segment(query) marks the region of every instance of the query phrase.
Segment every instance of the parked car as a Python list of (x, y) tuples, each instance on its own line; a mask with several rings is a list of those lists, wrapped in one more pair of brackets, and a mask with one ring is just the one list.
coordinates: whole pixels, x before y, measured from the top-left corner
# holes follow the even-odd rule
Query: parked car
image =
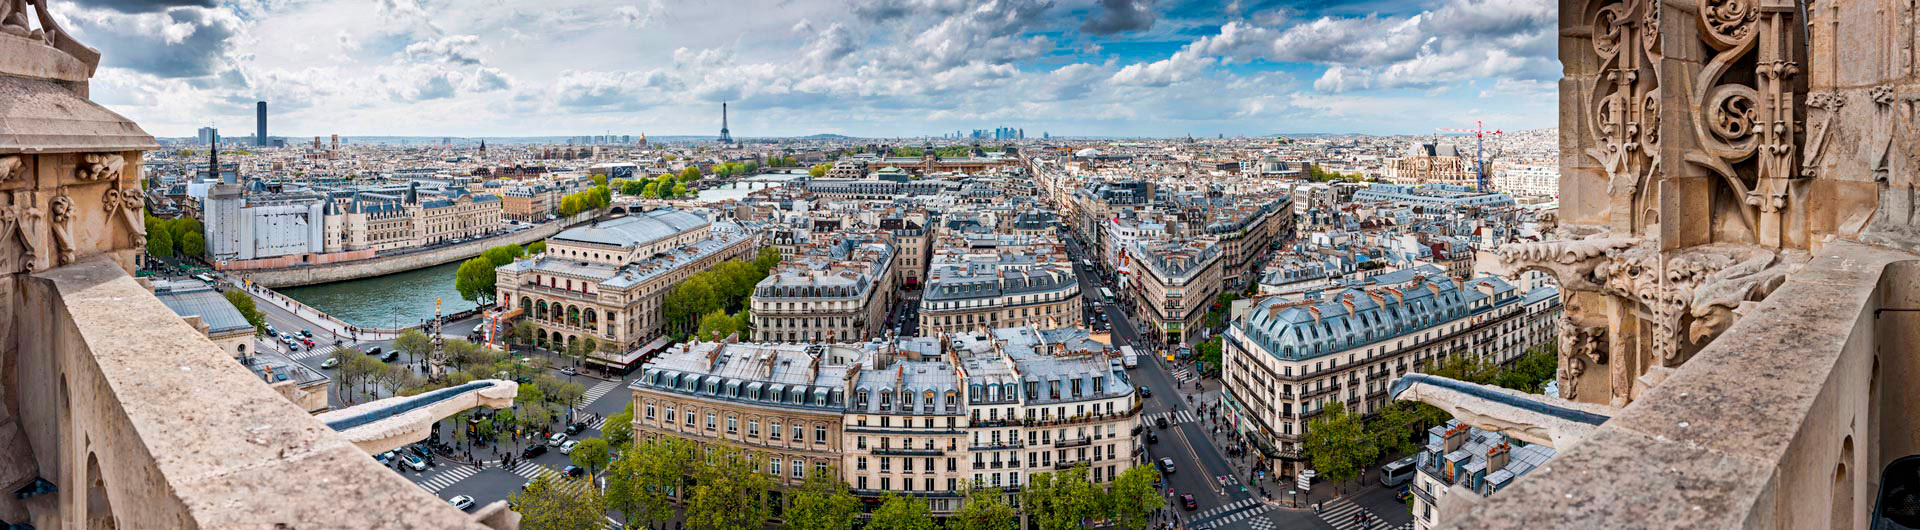
[(1145, 439), (1148, 444), (1157, 444), (1158, 440), (1158, 437), (1156, 433), (1149, 431), (1146, 435)]
[(571, 366), (560, 368), (560, 372), (566, 375), (572, 376), (573, 375), (577, 375), (577, 370)]
[(1186, 510), (1191, 511), (1197, 509), (1197, 502), (1195, 498), (1192, 494), (1184, 494), (1180, 496), (1182, 507)]
[(568, 440), (568, 435), (564, 433), (554, 433), (547, 439), (547, 445), (552, 446), (558, 446), (564, 443)]
[(374, 459), (383, 465), (390, 465), (394, 455), (394, 451), (388, 451), (386, 452), (375, 455)]
[(464, 511), (469, 510), (474, 506), (475, 502), (471, 496), (465, 495), (459, 495), (449, 499), (449, 504), (456, 508)]
[(577, 478), (584, 475), (584, 469), (577, 466), (569, 465), (564, 468), (564, 475), (570, 478)]
[(417, 472), (423, 471), (427, 469), (426, 463), (423, 459), (416, 455), (410, 454), (403, 454), (401, 457), (405, 465)]
[(1174, 462), (1171, 458), (1163, 457), (1158, 462), (1162, 474), (1173, 474), (1175, 471), (1175, 467)]
[(422, 458), (432, 458), (431, 452), (422, 444), (414, 444), (407, 447), (414, 453)]
[(547, 446), (543, 445), (530, 445), (523, 450), (521, 454), (521, 459), (531, 459), (547, 452)]
[(559, 451), (563, 454), (570, 454), (573, 449), (579, 445), (579, 441), (575, 440), (570, 440), (563, 443), (559, 446)]
[(340, 360), (336, 357), (330, 357), (321, 363), (320, 367), (324, 369), (330, 369), (338, 367), (340, 364)]

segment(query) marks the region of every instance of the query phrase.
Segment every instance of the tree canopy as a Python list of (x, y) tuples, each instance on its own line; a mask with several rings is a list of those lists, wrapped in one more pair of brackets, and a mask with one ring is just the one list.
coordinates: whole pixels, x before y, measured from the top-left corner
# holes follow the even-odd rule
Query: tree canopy
[(880, 506), (873, 514), (865, 528), (877, 530), (933, 530), (935, 525), (931, 517), (930, 510), (925, 500), (909, 496), (899, 496), (889, 491), (884, 498)]
[(596, 530), (604, 527), (604, 500), (598, 489), (582, 482), (578, 482), (551, 474), (544, 474), (534, 480), (523, 490), (512, 494), (509, 499), (514, 508), (521, 516), (521, 528), (548, 530)]
[(830, 472), (809, 474), (800, 487), (788, 490), (784, 515), (788, 528), (795, 530), (845, 530), (851, 528), (859, 508), (859, 499), (850, 493), (845, 483)]
[(1378, 449), (1361, 416), (1350, 412), (1337, 400), (1329, 403), (1319, 415), (1311, 420), (1304, 444), (1314, 470), (1320, 475), (1335, 483), (1341, 483), (1357, 477), (1377, 457)]
[(258, 309), (252, 296), (238, 289), (231, 289), (222, 293), (227, 300), (256, 330), (256, 334), (262, 334), (266, 333), (264, 314)]
[(486, 256), (472, 258), (465, 262), (457, 269), (455, 287), (463, 299), (474, 302), (490, 301), (494, 298), (497, 278), (496, 273), (497, 265)]

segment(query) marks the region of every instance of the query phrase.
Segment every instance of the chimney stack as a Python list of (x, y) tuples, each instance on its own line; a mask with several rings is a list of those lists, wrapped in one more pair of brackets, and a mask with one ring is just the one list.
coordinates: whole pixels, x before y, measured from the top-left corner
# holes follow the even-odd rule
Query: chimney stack
[(1469, 433), (1469, 427), (1463, 424), (1459, 424), (1449, 428), (1445, 433), (1444, 438), (1444, 449), (1445, 453), (1451, 453), (1457, 450), (1463, 445), (1467, 438)]
[(1488, 461), (1487, 472), (1490, 473), (1503, 469), (1509, 464), (1511, 448), (1507, 443), (1504, 442), (1489, 449), (1487, 456)]

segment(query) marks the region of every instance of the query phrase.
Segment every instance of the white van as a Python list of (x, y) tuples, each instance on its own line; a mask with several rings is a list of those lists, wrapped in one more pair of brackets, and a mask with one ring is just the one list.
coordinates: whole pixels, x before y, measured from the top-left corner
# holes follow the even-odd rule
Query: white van
[(1416, 456), (1411, 456), (1392, 462), (1382, 467), (1381, 473), (1381, 482), (1384, 486), (1391, 487), (1400, 485), (1409, 482), (1414, 476), (1416, 469)]

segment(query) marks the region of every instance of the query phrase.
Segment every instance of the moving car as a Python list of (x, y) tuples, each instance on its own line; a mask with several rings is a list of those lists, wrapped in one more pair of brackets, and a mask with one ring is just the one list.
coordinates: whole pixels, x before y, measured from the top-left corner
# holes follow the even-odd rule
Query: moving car
[(569, 425), (565, 428), (565, 433), (569, 435), (577, 435), (586, 429), (586, 423), (577, 422)]
[(528, 459), (536, 457), (547, 452), (547, 446), (543, 445), (531, 445), (522, 450), (521, 456), (522, 459)]
[(559, 451), (563, 454), (571, 454), (571, 451), (579, 445), (579, 441), (575, 440), (570, 440), (563, 443), (559, 446)]
[(423, 471), (427, 469), (426, 462), (417, 455), (409, 454), (402, 454), (401, 457), (405, 465), (417, 472)]
[(1167, 428), (1169, 424), (1166, 418), (1163, 416), (1155, 419), (1155, 423), (1156, 427), (1163, 429)]
[(1159, 441), (1156, 433), (1149, 431), (1146, 435), (1145, 439), (1148, 444), (1155, 444)]
[(564, 433), (553, 433), (547, 441), (547, 445), (552, 446), (558, 446), (568, 441), (568, 435)]
[(1137, 388), (1139, 393), (1142, 398), (1148, 398), (1152, 397), (1152, 393), (1150, 389), (1143, 385)]
[(577, 466), (569, 465), (564, 468), (564, 475), (570, 478), (577, 478), (584, 475), (584, 469)]
[(309, 338), (313, 337), (313, 333), (309, 330), (304, 329), (300, 331), (300, 336), (304, 337)]
[(1158, 462), (1162, 474), (1171, 474), (1175, 472), (1175, 467), (1174, 462), (1171, 458), (1163, 457)]
[(324, 369), (330, 369), (338, 367), (340, 364), (340, 360), (336, 357), (330, 357), (321, 363), (320, 367)]
[(466, 495), (459, 495), (449, 499), (449, 504), (456, 508), (464, 511), (469, 510), (473, 507), (475, 503), (473, 497)]
[(575, 368), (571, 366), (560, 368), (560, 372), (566, 375), (572, 376), (573, 375), (577, 375), (577, 372)]
[(1182, 506), (1185, 510), (1191, 511), (1197, 509), (1197, 502), (1195, 498), (1192, 494), (1182, 494), (1180, 498)]
[(388, 352), (380, 358), (384, 362), (393, 362), (399, 359), (400, 355), (398, 351)]

